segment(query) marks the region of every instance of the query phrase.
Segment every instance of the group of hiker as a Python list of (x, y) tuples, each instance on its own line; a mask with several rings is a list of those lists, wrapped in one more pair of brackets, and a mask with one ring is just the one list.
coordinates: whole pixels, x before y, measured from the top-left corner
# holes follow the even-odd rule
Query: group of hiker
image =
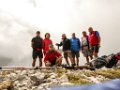
[[(70, 66), (69, 59), (71, 63), (71, 66), (79, 66), (79, 62), (80, 52), (81, 51), (86, 59), (87, 63), (89, 63), (89, 60), (95, 58), (99, 57), (98, 56), (99, 48), (100, 48), (100, 44), (101, 40), (99, 32), (92, 29), (94, 28), (90, 27), (88, 28), (89, 36), (86, 31), (83, 31), (82, 33), (82, 37), (81, 39), (77, 38), (75, 33), (72, 33), (72, 36), (69, 40), (66, 35), (67, 34), (62, 34), (62, 41), (59, 43), (54, 44), (59, 47), (64, 47), (62, 48), (64, 59), (65, 57), (66, 65), (69, 66)], [(33, 52), (32, 57), (33, 55), (33, 60), (32, 67), (35, 67), (37, 57), (39, 57), (39, 65), (41, 68), (42, 64), (42, 59), (44, 54), (44, 62), (46, 67), (48, 66), (52, 66), (56, 65), (60, 66), (62, 63), (62, 55), (59, 51), (58, 52), (55, 48), (51, 39), (50, 38), (50, 33), (46, 33), (45, 36), (45, 37), (43, 40), (40, 34), (40, 31), (38, 31), (37, 30), (36, 35), (32, 40), (31, 43), (33, 50)]]

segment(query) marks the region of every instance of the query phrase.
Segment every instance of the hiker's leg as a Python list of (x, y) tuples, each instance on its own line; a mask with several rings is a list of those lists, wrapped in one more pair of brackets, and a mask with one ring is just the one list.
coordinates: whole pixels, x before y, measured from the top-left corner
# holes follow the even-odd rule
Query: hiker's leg
[(70, 50), (69, 52), (68, 50), (67, 55), (69, 58), (71, 62), (72, 66), (75, 66), (75, 61), (72, 56), (72, 52)]
[(96, 52), (96, 46), (92, 46), (91, 49), (91, 54), (93, 55), (90, 55), (94, 58), (96, 58), (97, 57)]
[(69, 57), (70, 60), (72, 64), (76, 64), (75, 63), (72, 57)]
[(94, 49), (94, 57), (97, 58), (98, 56), (99, 50), (99, 46), (97, 44)]
[(32, 67), (35, 67), (36, 62), (36, 58), (34, 59), (33, 60)]
[[(77, 63), (75, 61), (75, 52), (73, 50), (71, 53), (71, 56), (69, 51), (68, 56), (71, 57), (72, 54), (73, 62), (73, 63)], [(71, 61), (71, 63), (72, 63), (72, 62)]]
[(69, 57), (69, 58), (71, 62), (72, 66), (75, 66), (75, 62), (74, 62), (72, 57)]
[(77, 63), (75, 61), (75, 57), (73, 57), (73, 63)]
[(35, 67), (37, 56), (36, 50), (35, 52), (33, 49), (33, 58), (32, 67)]
[(89, 63), (89, 57), (87, 55), (86, 58), (87, 63)]
[(77, 62), (77, 66), (79, 66), (79, 61), (80, 53), (79, 52), (80, 51), (76, 52), (76, 56)]
[(56, 62), (58, 66), (59, 64), (59, 67), (62, 63), (62, 57), (58, 57), (60, 58), (57, 58)]
[(70, 66), (68, 59), (67, 51), (64, 52), (64, 57), (67, 65)]
[(91, 54), (90, 57), (91, 61), (93, 58), (93, 56)]
[(65, 59), (66, 61), (66, 63), (69, 67), (70, 65), (68, 59), (68, 57), (66, 57)]
[(42, 64), (42, 61), (43, 55), (42, 51), (40, 51), (38, 52), (39, 60), (39, 65), (41, 68)]
[(91, 50), (88, 49), (87, 52), (89, 54), (85, 55), (89, 58), (89, 56), (92, 61), (93, 57), (93, 52), (92, 54)]
[(75, 58), (77, 59), (77, 66), (79, 66), (79, 57)]
[(39, 67), (42, 67), (42, 58), (39, 58)]
[(75, 57), (70, 57), (71, 64), (76, 64)]
[(69, 53), (69, 56), (68, 56), (71, 62), (72, 66), (75, 66), (75, 60), (73, 60), (72, 54)]
[(94, 57), (97, 58), (98, 57), (98, 53), (94, 52)]

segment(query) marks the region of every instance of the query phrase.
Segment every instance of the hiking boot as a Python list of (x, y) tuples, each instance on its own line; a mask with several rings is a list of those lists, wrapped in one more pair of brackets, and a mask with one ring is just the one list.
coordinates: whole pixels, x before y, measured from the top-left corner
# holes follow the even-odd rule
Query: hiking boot
[(76, 66), (75, 62), (73, 65), (72, 63), (72, 67), (75, 67)]
[(33, 69), (35, 66), (35, 64), (33, 62), (32, 65)]
[(79, 67), (79, 64), (77, 64), (76, 67)]

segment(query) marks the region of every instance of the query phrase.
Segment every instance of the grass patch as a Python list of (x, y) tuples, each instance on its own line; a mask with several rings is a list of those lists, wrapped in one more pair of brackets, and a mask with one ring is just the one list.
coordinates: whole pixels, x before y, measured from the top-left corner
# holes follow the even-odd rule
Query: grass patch
[(64, 69), (57, 69), (56, 72), (58, 75), (58, 77), (60, 77), (68, 71)]
[(71, 74), (67, 74), (67, 75), (69, 82), (70, 82), (76, 85), (81, 85), (88, 84), (92, 84), (92, 82), (90, 82), (87, 80), (85, 80), (85, 77), (78, 75)]
[(98, 70), (96, 73), (96, 74), (104, 76), (106, 78), (113, 79), (120, 78), (120, 69), (115, 69), (117, 70), (113, 69), (108, 69), (110, 70)]

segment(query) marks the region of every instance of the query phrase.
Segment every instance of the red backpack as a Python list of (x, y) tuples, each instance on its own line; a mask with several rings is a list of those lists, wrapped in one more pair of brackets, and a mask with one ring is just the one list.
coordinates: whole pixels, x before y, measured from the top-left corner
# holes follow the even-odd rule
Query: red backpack
[(120, 60), (120, 52), (115, 55), (118, 60)]

